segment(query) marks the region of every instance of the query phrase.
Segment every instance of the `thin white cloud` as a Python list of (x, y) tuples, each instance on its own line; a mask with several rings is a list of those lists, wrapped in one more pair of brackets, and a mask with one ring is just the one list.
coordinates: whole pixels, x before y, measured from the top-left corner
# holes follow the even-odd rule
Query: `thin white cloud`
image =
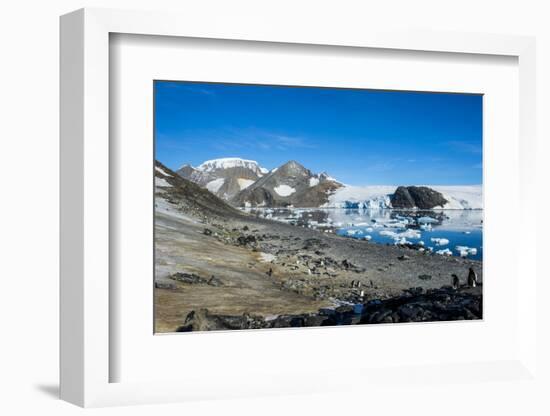
[(475, 143), (467, 141), (457, 140), (445, 142), (453, 150), (462, 152), (476, 154), (482, 154), (482, 147), (480, 143)]

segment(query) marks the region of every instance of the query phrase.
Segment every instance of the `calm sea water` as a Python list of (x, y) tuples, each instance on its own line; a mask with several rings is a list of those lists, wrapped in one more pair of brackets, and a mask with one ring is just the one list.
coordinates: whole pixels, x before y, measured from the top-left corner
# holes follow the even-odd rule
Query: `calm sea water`
[(284, 209), (252, 209), (246, 210), (259, 216), (284, 222), (299, 226), (316, 229), (321, 232), (334, 233), (351, 238), (362, 239), (381, 244), (410, 244), (419, 249), (432, 252), (436, 255), (444, 255), (461, 256), (482, 261), (483, 255), (482, 233), (483, 217), (483, 210), (432, 210), (428, 211), (412, 210), (326, 209)]

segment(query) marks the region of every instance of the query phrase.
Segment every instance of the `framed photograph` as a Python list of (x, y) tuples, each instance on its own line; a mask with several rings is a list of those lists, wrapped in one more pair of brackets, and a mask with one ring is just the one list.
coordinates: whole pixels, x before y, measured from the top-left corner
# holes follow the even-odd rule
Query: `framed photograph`
[[(360, 33), (313, 28), (306, 34), (297, 27), (282, 29), (271, 23), (243, 21), (237, 33), (230, 22), (208, 26), (188, 16), (86, 9), (61, 17), (61, 397), (83, 407), (248, 396), (376, 389), (396, 376), (406, 385), (450, 381), (525, 380), (535, 373), (536, 323), (524, 317), (534, 314), (537, 273), (530, 248), (535, 219), (525, 214), (534, 196), (529, 178), (534, 168), (534, 39), (522, 37), (473, 34), (384, 32), (373, 28)], [(345, 381), (335, 384), (318, 382), (327, 377)], [(509, 227), (512, 215), (522, 226)]]

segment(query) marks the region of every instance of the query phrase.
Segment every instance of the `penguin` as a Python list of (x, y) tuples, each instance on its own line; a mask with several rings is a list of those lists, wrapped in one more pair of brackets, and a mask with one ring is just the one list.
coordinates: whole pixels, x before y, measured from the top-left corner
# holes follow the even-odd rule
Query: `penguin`
[(472, 287), (476, 287), (477, 283), (477, 275), (473, 268), (471, 267), (469, 268), (468, 281), (468, 286), (474, 288)]
[(460, 284), (460, 282), (458, 276), (456, 274), (452, 274), (452, 286), (455, 290), (459, 288)]

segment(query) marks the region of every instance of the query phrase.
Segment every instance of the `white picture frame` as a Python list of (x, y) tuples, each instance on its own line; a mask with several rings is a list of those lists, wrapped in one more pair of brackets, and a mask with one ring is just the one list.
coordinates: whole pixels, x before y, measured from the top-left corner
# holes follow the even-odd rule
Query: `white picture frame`
[[(384, 31), (378, 28), (330, 31), (325, 27), (312, 25), (307, 32), (296, 26), (281, 27), (271, 22), (243, 19), (238, 22), (215, 19), (207, 24), (185, 15), (100, 9), (83, 9), (61, 17), (61, 341), (61, 398), (82, 407), (181, 401), (203, 398), (266, 395), (275, 393), (302, 393), (353, 389), (358, 380), (368, 384), (385, 378), (387, 368), (369, 368), (369, 378), (357, 367), (325, 370), (328, 376), (344, 381), (331, 386), (318, 381), (320, 373), (270, 374), (261, 379), (216, 390), (206, 377), (179, 381), (113, 382), (110, 367), (119, 358), (110, 347), (110, 311), (114, 308), (109, 278), (112, 266), (109, 249), (110, 235), (110, 171), (113, 167), (109, 157), (110, 115), (109, 36), (115, 34), (215, 39), (309, 45), (329, 45), (342, 48), (373, 48), (389, 50), (427, 51), (445, 54), (500, 55), (518, 58), (519, 71), (519, 143), (520, 187), (519, 215), (534, 203), (534, 183), (530, 180), (535, 170), (535, 40), (529, 37), (479, 34)], [(472, 373), (484, 372), (482, 379), (501, 377), (519, 381), (536, 375), (536, 321), (524, 318), (536, 315), (536, 285), (535, 252), (521, 242), (535, 241), (535, 218), (531, 215), (520, 215), (519, 239), (514, 246), (519, 267), (533, 271), (522, 276), (522, 283), (517, 292), (518, 343), (516, 353), (505, 360), (466, 363), (443, 362), (437, 366), (419, 364), (416, 370), (421, 380), (437, 380), (442, 370), (448, 370), (456, 378), (469, 379)], [(393, 368), (390, 373), (407, 379), (407, 369)]]

